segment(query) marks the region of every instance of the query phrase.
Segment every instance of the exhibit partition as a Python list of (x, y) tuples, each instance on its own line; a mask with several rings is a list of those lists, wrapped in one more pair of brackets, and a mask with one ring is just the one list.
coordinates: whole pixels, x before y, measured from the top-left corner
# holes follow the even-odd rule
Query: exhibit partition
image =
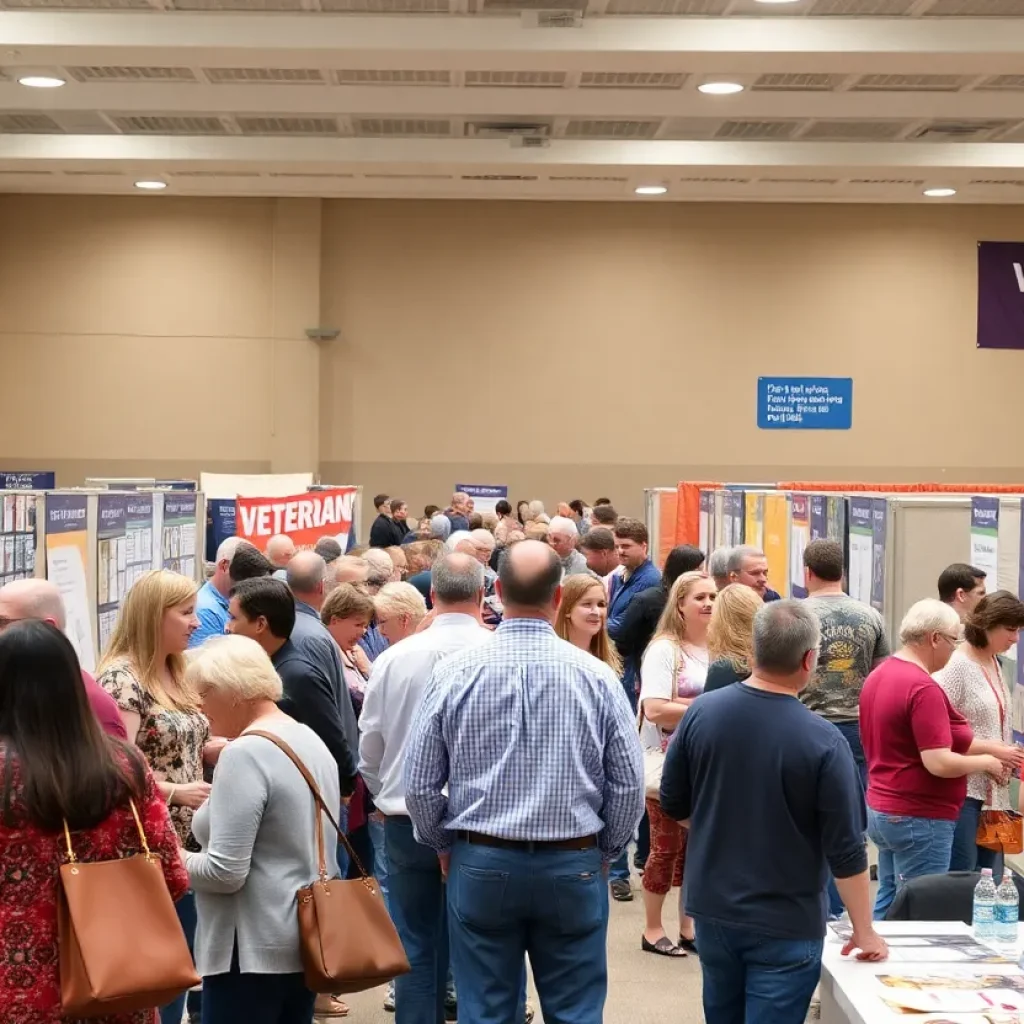
[(677, 487), (657, 487), (644, 489), (645, 520), (649, 537), (649, 554), (659, 568), (663, 568), (668, 554), (675, 545), (675, 536), (678, 496)]

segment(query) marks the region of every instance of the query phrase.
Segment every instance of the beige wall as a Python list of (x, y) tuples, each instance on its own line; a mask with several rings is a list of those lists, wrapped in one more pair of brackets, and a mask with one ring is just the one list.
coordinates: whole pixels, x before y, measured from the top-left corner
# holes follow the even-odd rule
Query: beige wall
[[(454, 482), (508, 483), (515, 497), (611, 496), (623, 511), (640, 512), (642, 488), (688, 477), (759, 479), (790, 477), (1017, 481), (1024, 477), (1024, 437), (1017, 423), (1022, 354), (975, 349), (975, 243), (981, 239), (1024, 239), (1024, 209), (1015, 207), (558, 204), (0, 196), (0, 365), (5, 383), (0, 468), (58, 468), (61, 483), (78, 484), (86, 475), (320, 468), (325, 480), (399, 493), (415, 506), (444, 500)], [(854, 428), (849, 432), (757, 431), (755, 420), (756, 377), (763, 374), (849, 375), (855, 378)], [(316, 324), (341, 329), (339, 339), (316, 347), (303, 332)]]

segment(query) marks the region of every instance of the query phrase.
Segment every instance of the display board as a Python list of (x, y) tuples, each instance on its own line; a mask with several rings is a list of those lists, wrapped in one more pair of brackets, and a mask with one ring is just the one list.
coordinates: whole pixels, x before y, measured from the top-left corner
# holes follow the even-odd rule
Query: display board
[(478, 513), (495, 513), (498, 500), (508, 500), (508, 485), (478, 484), (461, 484), (457, 483), (454, 488), (455, 492), (461, 492), (467, 494), (473, 501), (474, 511)]
[(34, 491), (51, 490), (56, 487), (55, 472), (51, 471), (0, 471), (0, 490), (30, 490)]
[(998, 546), (1000, 498), (995, 496), (977, 495), (971, 497), (970, 548), (969, 563), (986, 573), (985, 586), (987, 594), (999, 589), (999, 569)]
[(85, 494), (52, 492), (45, 496), (45, 528), (46, 575), (59, 589), (64, 604), (66, 620), (65, 632), (78, 654), (82, 667), (91, 672), (96, 663), (90, 607), (91, 601), (86, 572), (89, 559), (88, 548), (88, 514), (89, 496)]
[(655, 487), (644, 489), (645, 523), (647, 527), (649, 539), (649, 552), (658, 567), (663, 568), (668, 554), (674, 545), (675, 530), (678, 504), (678, 492), (676, 487), (667, 488)]
[(700, 494), (699, 513), (699, 549), (708, 557), (713, 547), (713, 531), (715, 500), (715, 492), (711, 490), (702, 490)]
[(196, 494), (180, 492), (154, 492), (154, 497), (162, 499), (162, 510), (160, 536), (161, 567), (191, 578), (197, 578), (197, 548), (198, 526), (197, 521), (198, 503)]
[(850, 502), (848, 583), (850, 596), (864, 603), (871, 603), (871, 594), (873, 542), (873, 529), (872, 524), (873, 502), (871, 498), (851, 497)]
[(33, 493), (0, 493), (0, 586), (15, 580), (30, 578), (36, 575), (37, 523), (37, 495)]
[(744, 514), (743, 541), (738, 543), (743, 543), (763, 550), (764, 542), (764, 493), (747, 491), (744, 493)]
[(106, 648), (114, 627), (126, 589), (127, 544), (127, 495), (121, 493), (99, 494), (97, 500), (97, 512), (96, 609), (98, 649), (101, 655)]
[(809, 595), (806, 588), (803, 559), (804, 552), (811, 539), (811, 495), (794, 493), (791, 497), (790, 542), (790, 596), (797, 598), (805, 598)]
[(236, 532), (263, 551), (272, 536), (282, 534), (289, 536), (297, 547), (312, 547), (320, 537), (334, 536), (345, 550), (348, 546), (348, 541), (353, 525), (357, 488), (353, 486), (314, 491), (277, 498), (238, 497), (237, 502)]
[(783, 597), (788, 597), (790, 593), (790, 570), (789, 559), (790, 537), (790, 520), (789, 497), (786, 493), (769, 493), (762, 496), (763, 518), (762, 542), (760, 546), (764, 552), (768, 563), (768, 574), (769, 586)]
[(746, 509), (746, 496), (744, 490), (728, 488), (723, 492), (723, 522), (722, 545), (728, 547), (737, 546), (745, 542)]

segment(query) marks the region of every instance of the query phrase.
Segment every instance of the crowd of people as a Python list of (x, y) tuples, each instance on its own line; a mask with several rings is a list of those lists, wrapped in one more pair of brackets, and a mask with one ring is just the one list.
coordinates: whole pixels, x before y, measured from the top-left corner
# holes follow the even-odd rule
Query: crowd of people
[[(752, 545), (712, 551), (676, 546), (658, 570), (643, 522), (619, 515), (608, 500), (563, 502), (550, 517), (541, 501), (500, 502), (480, 514), (467, 494), (411, 520), (405, 500), (378, 494), (368, 545), (347, 550), (329, 536), (307, 551), (278, 536), (262, 552), (237, 536), (220, 544), (203, 586), (170, 571), (147, 572), (129, 590), (94, 679), (77, 665), (57, 587), (41, 579), (0, 588), (0, 1011), (4, 1024), (59, 1024), (61, 1017), (57, 882), (65, 828), (86, 861), (139, 853), (133, 809), (161, 866), (203, 985), (157, 1009), (161, 1024), (301, 1024), (350, 1014), (341, 996), (308, 991), (299, 948), (295, 893), (318, 876), (315, 806), (301, 774), (266, 732), (285, 742), (306, 765), (348, 838), (327, 852), (330, 877), (374, 874), (410, 963), (383, 997), (399, 1024), (520, 1024), (533, 1018), (525, 984), (530, 967), (546, 1022), (599, 1022), (607, 991), (606, 939), (611, 901), (633, 901), (637, 874), (645, 910), (639, 949), (671, 959), (700, 956), (708, 1024), (802, 1023), (818, 979), (826, 919), (848, 914), (853, 931), (843, 951), (871, 961), (888, 954), (871, 921), (886, 915), (904, 881), (926, 874), (999, 866), (999, 855), (975, 841), (984, 810), (1009, 808), (1009, 780), (1024, 758), (1013, 743), (1002, 658), (1024, 624), (1024, 604), (1005, 590), (986, 594), (984, 572), (951, 565), (938, 580), (938, 599), (921, 599), (906, 613), (893, 655), (880, 614), (843, 592), (844, 546), (816, 539), (803, 552), (807, 599), (785, 600), (768, 586), (768, 560)], [(865, 834), (879, 847), (879, 889), (871, 905)], [(154, 1024), (154, 1010), (102, 1017), (106, 1024)], [(678, 927), (664, 928), (664, 904), (678, 887)]]

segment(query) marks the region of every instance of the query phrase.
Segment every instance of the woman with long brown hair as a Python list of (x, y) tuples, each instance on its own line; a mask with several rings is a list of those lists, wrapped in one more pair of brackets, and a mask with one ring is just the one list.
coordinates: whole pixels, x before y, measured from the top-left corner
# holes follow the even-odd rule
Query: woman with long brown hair
[[(641, 663), (639, 704), (643, 748), (663, 751), (694, 700), (703, 692), (709, 662), (707, 634), (717, 592), (713, 579), (703, 572), (690, 572), (680, 575), (672, 587), (656, 631)], [(664, 813), (657, 797), (648, 796), (646, 803), (650, 826), (650, 850), (643, 875), (643, 894), (646, 921), (642, 941), (643, 951), (670, 957), (680, 957), (695, 951), (693, 922), (682, 909), (682, 891), (686, 841), (685, 828)], [(666, 936), (662, 922), (662, 909), (672, 885), (680, 886), (679, 939), (677, 944)]]
[[(138, 750), (103, 735), (88, 702), (77, 657), (68, 639), (51, 624), (28, 620), (11, 623), (0, 635), (0, 879), (0, 1016), (5, 1021), (57, 1024), (66, 1020), (61, 1011), (58, 942), (58, 873), (67, 858), (63, 828), (66, 821), (75, 854), (83, 861), (116, 860), (142, 852), (131, 804), (135, 805), (150, 850), (157, 856), (172, 899), (180, 899), (189, 885), (165, 804)], [(92, 1018), (98, 1024), (152, 1024), (151, 1010)]]
[(710, 692), (750, 677), (753, 648), (753, 620), (764, 601), (751, 587), (732, 585), (718, 593), (711, 616), (708, 637), (708, 647), (710, 662), (703, 692)]
[(558, 610), (554, 627), (557, 634), (574, 645), (589, 652), (607, 665), (619, 676), (623, 670), (621, 660), (607, 633), (607, 620), (608, 600), (603, 581), (589, 575), (574, 575), (566, 578), (563, 585), (562, 600)]
[[(216, 746), (207, 747), (211, 735), (197, 695), (187, 680), (185, 654), (191, 635), (199, 625), (195, 612), (197, 587), (193, 580), (163, 569), (143, 574), (126, 594), (112, 637), (98, 667), (97, 682), (116, 700), (129, 739), (139, 748), (158, 781), (157, 786), (167, 805), (180, 842), (186, 849), (199, 850), (191, 831), (192, 814), (207, 798), (211, 787), (203, 780), (204, 758), (214, 759)], [(190, 892), (178, 904), (179, 916), (191, 949), (196, 927), (194, 895)], [(160, 1010), (162, 1024), (180, 1024), (185, 1002), (184, 996)]]

